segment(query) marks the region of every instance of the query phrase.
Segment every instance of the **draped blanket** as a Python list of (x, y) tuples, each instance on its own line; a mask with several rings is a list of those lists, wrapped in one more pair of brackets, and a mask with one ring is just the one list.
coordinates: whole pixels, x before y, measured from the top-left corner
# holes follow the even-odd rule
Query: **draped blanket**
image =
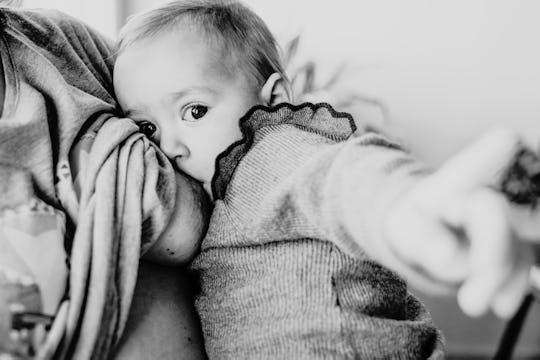
[(36, 358), (75, 359), (104, 359), (109, 357), (125, 326), (135, 284), (140, 255), (153, 244), (168, 222), (174, 207), (176, 188), (173, 169), (163, 154), (139, 132), (139, 127), (131, 120), (117, 117), (119, 112), (112, 89), (112, 68), (114, 52), (108, 41), (84, 24), (57, 11), (0, 9), (0, 60), (5, 89), (0, 121), (0, 250), (0, 353), (14, 353), (23, 356), (36, 352)]
[[(65, 338), (62, 343), (63, 353), (69, 359), (104, 358), (119, 339), (127, 318), (135, 284), (140, 254), (154, 242), (165, 226), (174, 207), (175, 191), (174, 173), (167, 159), (148, 139), (138, 132), (139, 128), (131, 120), (113, 118), (104, 124), (94, 138), (90, 136), (85, 136), (80, 147), (75, 147), (78, 153), (74, 159), (84, 171), (78, 174), (72, 182), (68, 175), (60, 182), (59, 191), (62, 198), (73, 199), (73, 192), (77, 193), (77, 188), (71, 189), (69, 185), (80, 183), (80, 195), (77, 201), (65, 205), (77, 223), (71, 254), (71, 271), (69, 281), (69, 299), (63, 303), (60, 316), (56, 318), (55, 325), (65, 329)], [(145, 227), (144, 242), (142, 238), (142, 225), (144, 221)], [(56, 334), (52, 334), (50, 341), (54, 343)], [(90, 152), (85, 152), (89, 144)]]

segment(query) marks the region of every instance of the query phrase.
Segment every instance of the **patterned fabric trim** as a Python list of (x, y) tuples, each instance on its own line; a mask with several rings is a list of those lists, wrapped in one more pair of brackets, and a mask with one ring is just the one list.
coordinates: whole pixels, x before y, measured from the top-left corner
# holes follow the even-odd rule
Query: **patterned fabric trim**
[(262, 105), (253, 106), (240, 120), (240, 127), (242, 134), (242, 139), (232, 144), (216, 158), (214, 178), (212, 180), (212, 191), (214, 200), (223, 199), (228, 185), (237, 165), (254, 144), (255, 133), (264, 127), (280, 125), (290, 125), (306, 131), (321, 135), (338, 142), (348, 139), (357, 129), (351, 114), (334, 110), (332, 106), (326, 103), (306, 103), (295, 105), (288, 103), (283, 103), (270, 107)]

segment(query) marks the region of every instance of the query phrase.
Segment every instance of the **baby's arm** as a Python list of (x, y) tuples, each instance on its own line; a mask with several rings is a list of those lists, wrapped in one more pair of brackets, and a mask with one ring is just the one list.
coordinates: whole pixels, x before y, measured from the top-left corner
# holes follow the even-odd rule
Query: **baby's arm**
[[(434, 172), (422, 172), (414, 160), (406, 160), (400, 153), (391, 154), (392, 150), (381, 139), (377, 150), (370, 154), (365, 148), (356, 150), (363, 155), (350, 163), (350, 167), (340, 162), (352, 156), (344, 152), (335, 159), (333, 174), (328, 174), (328, 180), (340, 189), (337, 209), (343, 216), (342, 224), (357, 244), (385, 265), (399, 272), (417, 285), (427, 290), (458, 290), (458, 301), (463, 311), (472, 316), (480, 315), (490, 309), (500, 316), (508, 317), (515, 311), (528, 288), (528, 274), (533, 261), (532, 250), (529, 244), (519, 240), (511, 223), (508, 210), (509, 204), (503, 194), (497, 190), (507, 169), (519, 148), (520, 138), (508, 129), (496, 129), (464, 151), (455, 156)], [(373, 182), (366, 190), (366, 180), (359, 177), (358, 170), (362, 169)], [(377, 157), (382, 162), (378, 165), (373, 162)], [(371, 140), (373, 147), (377, 141)]]
[(491, 309), (499, 316), (508, 317), (516, 310), (528, 288), (528, 276), (533, 260), (533, 252), (531, 246), (518, 238), (509, 216), (509, 205), (503, 194), (495, 189), (500, 187), (504, 175), (519, 148), (520, 138), (512, 132), (504, 129), (498, 129), (489, 133), (470, 147), (445, 163), (438, 171), (419, 182), (416, 186), (401, 197), (390, 207), (385, 220), (385, 236), (391, 249), (412, 266), (422, 269), (428, 275), (442, 282), (453, 283), (459, 288), (458, 301), (462, 309), (470, 315), (479, 315)]
[[(459, 297), (462, 308), (472, 316), (491, 308), (503, 316), (508, 316), (515, 310), (527, 285), (527, 273), (532, 260), (526, 245), (515, 239), (506, 211), (507, 201), (494, 189), (517, 149), (518, 138), (510, 132), (499, 130), (449, 162), (436, 172), (430, 171), (396, 145), (379, 135), (370, 133), (322, 148), (316, 146), (305, 150), (306, 159), (298, 152), (296, 168), (292, 168), (286, 185), (280, 187), (274, 197), (286, 200), (281, 207), (275, 207), (279, 202), (263, 202), (265, 212), (273, 211), (277, 214), (292, 212), (301, 214), (296, 217), (304, 229), (313, 229), (313, 236), (322, 235), (353, 256), (362, 256), (366, 254), (399, 273), (414, 284), (429, 290), (453, 290), (460, 288)], [(254, 224), (259, 229), (263, 224)]]

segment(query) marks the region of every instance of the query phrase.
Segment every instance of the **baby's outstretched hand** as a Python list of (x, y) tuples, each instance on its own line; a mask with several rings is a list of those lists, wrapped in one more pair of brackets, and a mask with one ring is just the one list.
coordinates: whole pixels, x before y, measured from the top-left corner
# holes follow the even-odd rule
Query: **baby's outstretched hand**
[(445, 163), (440, 169), (424, 179), (412, 189), (401, 196), (389, 210), (385, 223), (385, 234), (390, 247), (400, 258), (411, 266), (419, 269), (433, 280), (455, 285), (458, 289), (458, 302), (463, 311), (470, 316), (478, 316), (491, 309), (500, 317), (509, 317), (516, 311), (529, 286), (529, 273), (534, 257), (530, 245), (519, 239), (508, 215), (509, 203), (503, 194), (497, 190), (506, 170), (514, 158), (520, 143), (520, 136), (506, 129), (496, 129)]

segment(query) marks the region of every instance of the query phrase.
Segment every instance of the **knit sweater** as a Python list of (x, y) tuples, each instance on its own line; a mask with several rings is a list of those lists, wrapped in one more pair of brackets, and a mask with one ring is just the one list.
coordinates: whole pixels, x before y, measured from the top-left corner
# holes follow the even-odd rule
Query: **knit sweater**
[[(382, 215), (389, 204), (426, 171), (396, 145), (373, 132), (351, 136), (355, 129), (350, 115), (336, 112), (327, 104), (281, 105), (271, 108), (256, 106), (240, 121), (243, 139), (229, 147), (217, 160), (213, 186), (215, 206), (207, 235), (202, 244), (201, 252), (192, 265), (200, 280), (200, 291), (196, 300), (209, 357), (219, 359), (371, 359), (378, 358), (407, 359), (440, 358), (443, 352), (440, 335), (423, 305), (409, 293), (405, 281), (379, 263), (398, 262), (381, 237)], [(405, 275), (415, 273), (403, 265)]]

